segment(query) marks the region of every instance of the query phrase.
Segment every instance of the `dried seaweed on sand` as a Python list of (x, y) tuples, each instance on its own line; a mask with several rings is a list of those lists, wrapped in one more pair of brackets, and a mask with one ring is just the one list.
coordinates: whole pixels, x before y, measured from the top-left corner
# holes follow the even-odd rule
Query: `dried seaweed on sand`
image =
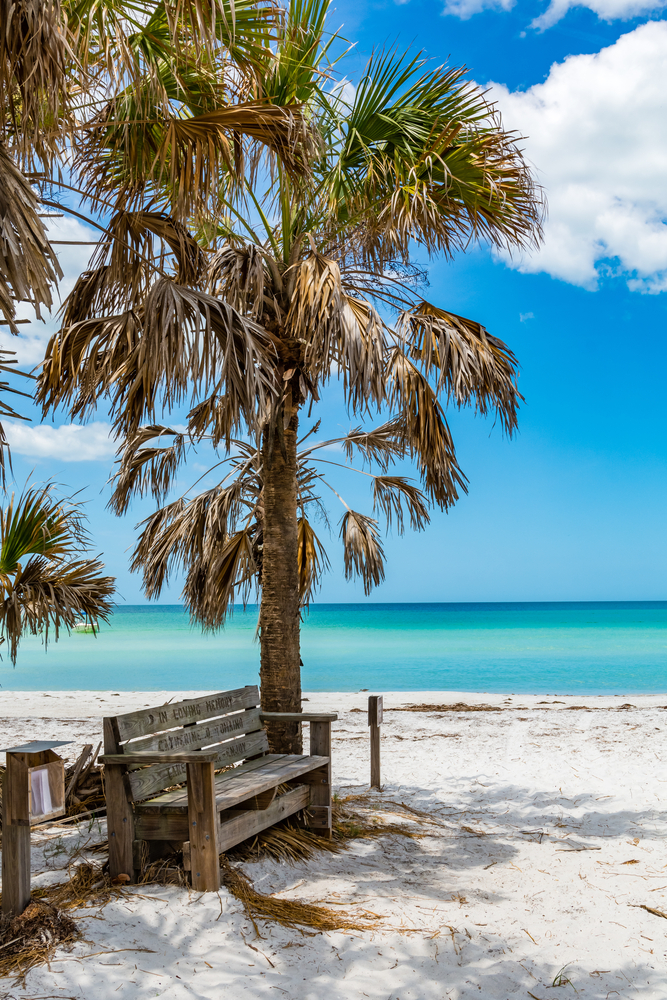
[(61, 943), (75, 941), (81, 935), (72, 918), (52, 904), (44, 900), (32, 900), (21, 915), (11, 917), (4, 915), (0, 916), (0, 977), (16, 976), (18, 981), (22, 981), (29, 970), (36, 965), (48, 963), (57, 945)]
[(503, 711), (503, 708), (484, 704), (476, 705), (469, 705), (465, 703), (457, 703), (453, 704), (433, 705), (426, 704), (413, 705), (402, 707), (384, 709), (385, 713), (390, 711), (401, 712), (495, 712)]
[(247, 876), (238, 867), (233, 867), (226, 857), (221, 855), (221, 872), (223, 885), (232, 895), (243, 903), (248, 918), (252, 923), (259, 937), (256, 919), (268, 919), (288, 927), (305, 926), (313, 928), (317, 931), (348, 930), (372, 930), (380, 916), (363, 911), (363, 920), (344, 912), (337, 912), (323, 906), (307, 903), (300, 900), (286, 900), (260, 893), (255, 889)]

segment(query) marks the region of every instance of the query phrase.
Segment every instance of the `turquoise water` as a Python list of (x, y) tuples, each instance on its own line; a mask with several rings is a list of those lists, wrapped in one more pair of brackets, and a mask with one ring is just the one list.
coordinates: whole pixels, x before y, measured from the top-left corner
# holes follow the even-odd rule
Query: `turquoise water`
[[(303, 683), (304, 690), (457, 690), (528, 693), (615, 693), (667, 692), (667, 602), (565, 603), (387, 604), (316, 604), (305, 619), (302, 633)], [(255, 641), (256, 607), (235, 614), (225, 631), (211, 637), (192, 628), (181, 606), (127, 606), (118, 608), (111, 621), (99, 634), (66, 634), (45, 653), (39, 639), (30, 637), (22, 642), (16, 669), (5, 659), (0, 665), (0, 683), (5, 690), (97, 690), (224, 689), (258, 681), (259, 647)]]

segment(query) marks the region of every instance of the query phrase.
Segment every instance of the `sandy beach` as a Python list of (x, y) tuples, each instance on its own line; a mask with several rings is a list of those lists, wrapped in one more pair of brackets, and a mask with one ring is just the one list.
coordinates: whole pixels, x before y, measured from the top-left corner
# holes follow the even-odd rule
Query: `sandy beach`
[[(556, 982), (583, 1000), (628, 997), (662, 1000), (667, 996), (667, 921), (642, 907), (667, 912), (664, 734), (667, 723), (667, 695), (585, 697), (492, 695), (443, 692), (386, 693), (382, 743), (383, 790), (370, 793), (366, 694), (307, 693), (308, 709), (339, 710), (333, 749), (334, 783), (339, 796), (357, 795), (355, 808), (420, 834), (415, 840), (395, 834), (356, 841), (338, 855), (323, 854), (292, 866), (266, 861), (243, 865), (258, 891), (379, 915), (376, 931), (316, 934), (262, 922), (258, 939), (239, 902), (225, 891), (200, 896), (172, 886), (137, 887), (103, 907), (74, 912), (86, 938), (69, 949), (60, 948), (51, 967), (30, 971), (24, 989), (2, 981), (1, 998), (71, 997), (80, 1000), (110, 1000), (117, 997), (218, 998), (227, 990), (249, 997), (415, 1000), (529, 997), (552, 1000)], [(62, 754), (72, 760), (82, 745), (101, 740), (101, 717), (196, 694), (195, 692), (3, 692), (0, 730), (3, 747), (37, 737), (73, 740)], [(79, 834), (62, 827), (33, 833), (33, 886), (61, 880), (74, 849), (105, 838), (104, 820), (90, 824)], [(457, 705), (489, 706), (499, 711), (400, 711), (411, 706)]]

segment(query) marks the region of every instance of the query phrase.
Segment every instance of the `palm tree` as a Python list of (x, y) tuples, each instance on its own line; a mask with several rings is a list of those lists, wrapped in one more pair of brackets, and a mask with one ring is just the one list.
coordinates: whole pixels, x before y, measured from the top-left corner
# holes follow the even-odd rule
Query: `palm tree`
[[(508, 348), (477, 323), (433, 305), (419, 293), (421, 271), (413, 259), (415, 249), (449, 257), (476, 240), (511, 249), (539, 240), (541, 203), (520, 150), (480, 91), (458, 69), (427, 69), (423, 59), (390, 51), (373, 55), (355, 89), (346, 85), (330, 54), (339, 40), (326, 34), (327, 0), (293, 0), (276, 27), (274, 41), (253, 56), (255, 98), (283, 110), (298, 108), (308, 131), (298, 130), (296, 154), (274, 144), (267, 159), (245, 162), (239, 148), (233, 165), (202, 153), (197, 171), (182, 175), (174, 140), (159, 183), (141, 167), (134, 140), (115, 127), (90, 160), (95, 164), (102, 148), (105, 173), (94, 169), (95, 194), (118, 205), (94, 259), (67, 300), (62, 327), (49, 344), (38, 393), (46, 413), (61, 404), (85, 420), (101, 397), (108, 401), (116, 433), (124, 442), (112, 506), (125, 512), (133, 493), (150, 492), (162, 503), (189, 446), (206, 439), (222, 452), (232, 472), (206, 493), (162, 507), (145, 525), (133, 563), (144, 571), (146, 593), (155, 597), (176, 565), (188, 571), (184, 597), (194, 619), (211, 628), (223, 622), (231, 597), (255, 578), (262, 584), (260, 617), (262, 704), (265, 711), (300, 711), (299, 614), (327, 561), (307, 515), (324, 480), (313, 464), (318, 448), (299, 448), (299, 420), (333, 376), (339, 380), (348, 410), (360, 418), (386, 414), (380, 427), (351, 431), (341, 445), (380, 467), (372, 477), (374, 508), (402, 525), (404, 507), (414, 528), (427, 524), (429, 503), (447, 509), (466, 482), (458, 466), (442, 404), (496, 414), (508, 434), (517, 426), (516, 360)], [(341, 526), (348, 575), (361, 574), (367, 590), (382, 579), (382, 550), (376, 519), (348, 509)], [(290, 723), (270, 726), (273, 748), (289, 751), (300, 747), (299, 727)], [(186, 434), (177, 434), (159, 420), (186, 401), (191, 403)], [(390, 464), (407, 457), (416, 464), (421, 490), (401, 476), (386, 476)], [(165, 448), (160, 438), (174, 434), (173, 444)]]
[(83, 512), (79, 501), (57, 499), (53, 483), (41, 487), (29, 487), (16, 499), (14, 493), (0, 516), (0, 641), (8, 640), (11, 661), (15, 665), (20, 639), (26, 633), (43, 635), (46, 646), (52, 627), (56, 641), (63, 626), (69, 630), (81, 616), (94, 621), (108, 619), (115, 578), (102, 575), (103, 563), (87, 556), (88, 539), (83, 522)]

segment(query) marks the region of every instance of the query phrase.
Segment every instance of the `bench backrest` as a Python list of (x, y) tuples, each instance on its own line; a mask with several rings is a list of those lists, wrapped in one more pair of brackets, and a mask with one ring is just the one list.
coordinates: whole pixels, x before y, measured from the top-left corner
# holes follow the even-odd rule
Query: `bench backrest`
[[(215, 767), (222, 767), (268, 752), (268, 740), (259, 718), (260, 697), (257, 686), (247, 686), (236, 690), (221, 692), (200, 698), (170, 703), (104, 719), (105, 753), (117, 753), (143, 751), (172, 753), (179, 750), (218, 749)], [(156, 795), (162, 790), (185, 780), (187, 768), (180, 764), (153, 764), (148, 766), (130, 765), (128, 779), (130, 794), (134, 802)]]

